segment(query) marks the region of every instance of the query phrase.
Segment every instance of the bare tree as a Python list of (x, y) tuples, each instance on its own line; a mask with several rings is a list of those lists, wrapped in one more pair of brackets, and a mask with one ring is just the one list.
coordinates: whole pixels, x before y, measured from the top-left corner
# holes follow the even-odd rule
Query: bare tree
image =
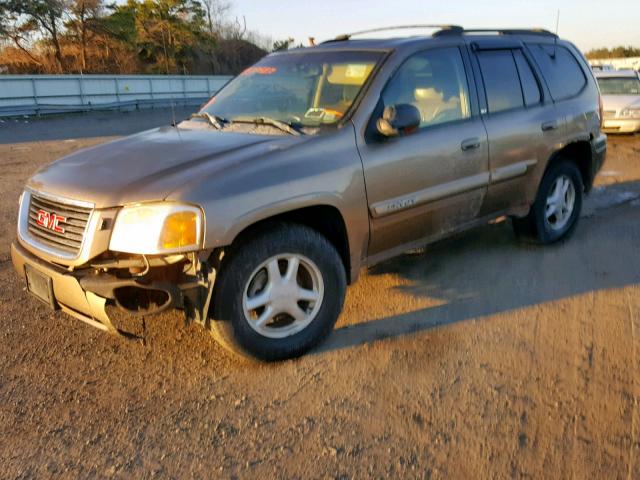
[(273, 50), (274, 40), (272, 36), (266, 35), (254, 30), (247, 30), (245, 37), (245, 40), (253, 44), (266, 51), (270, 51)]
[(232, 23), (228, 24), (227, 29), (226, 35), (229, 39), (236, 40), (242, 40), (244, 37), (247, 31), (246, 17), (243, 14), (242, 18), (242, 22), (236, 17)]
[(205, 12), (208, 30), (211, 35), (215, 37), (220, 36), (226, 22), (229, 13), (232, 7), (231, 1), (221, 0), (200, 0), (200, 2), (203, 7)]
[[(260, 36), (255, 33), (247, 31), (246, 16), (240, 18), (236, 17), (232, 20), (229, 20), (229, 15), (233, 5), (231, 1), (223, 0), (200, 0), (200, 3), (204, 9), (208, 31), (214, 38), (221, 39), (240, 40), (244, 39), (248, 36), (252, 38)], [(263, 43), (270, 45), (272, 40), (268, 39), (260, 38)]]

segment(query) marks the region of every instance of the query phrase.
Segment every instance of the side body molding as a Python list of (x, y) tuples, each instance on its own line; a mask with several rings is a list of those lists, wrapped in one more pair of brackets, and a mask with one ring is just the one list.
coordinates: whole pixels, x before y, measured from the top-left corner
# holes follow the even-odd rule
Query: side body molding
[(526, 174), (530, 167), (532, 167), (537, 164), (537, 159), (530, 159), (495, 169), (491, 171), (490, 183), (496, 183), (518, 177)]
[(420, 205), (438, 200), (486, 186), (491, 178), (489, 172), (485, 172), (446, 183), (433, 186), (407, 195), (376, 203), (370, 206), (370, 210), (373, 217), (376, 218)]

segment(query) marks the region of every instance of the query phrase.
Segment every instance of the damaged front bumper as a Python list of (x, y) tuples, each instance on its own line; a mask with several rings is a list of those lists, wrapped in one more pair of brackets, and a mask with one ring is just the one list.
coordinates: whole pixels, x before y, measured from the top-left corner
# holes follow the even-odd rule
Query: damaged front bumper
[[(128, 335), (114, 324), (107, 313), (106, 305), (114, 305), (132, 315), (143, 316), (156, 314), (171, 308), (183, 309), (187, 320), (206, 324), (215, 276), (215, 271), (206, 259), (201, 262), (195, 254), (190, 262), (164, 265), (160, 262), (151, 267), (147, 262), (145, 271), (132, 275), (120, 275), (135, 269), (140, 260), (128, 261), (135, 267), (127, 266), (127, 261), (117, 261), (95, 262), (86, 268), (70, 269), (42, 260), (15, 241), (11, 246), (11, 256), (14, 268), (27, 285), (27, 289), (37, 298), (55, 309), (60, 309), (75, 318), (107, 332)], [(186, 269), (179, 272), (179, 280), (175, 282), (176, 267)]]

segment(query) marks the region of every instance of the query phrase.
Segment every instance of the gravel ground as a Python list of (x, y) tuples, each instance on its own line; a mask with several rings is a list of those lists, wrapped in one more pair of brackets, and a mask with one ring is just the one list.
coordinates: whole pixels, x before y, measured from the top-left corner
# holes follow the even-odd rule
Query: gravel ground
[(6, 227), (0, 233), (0, 478), (9, 478), (513, 478), (640, 478), (639, 412), (640, 380), (640, 255), (640, 137), (610, 138), (610, 155), (573, 238), (560, 245), (544, 248), (517, 243), (507, 222), (488, 226), (371, 268), (349, 289), (344, 313), (326, 345), (302, 359), (270, 365), (243, 363), (227, 355), (200, 327), (185, 324), (178, 313), (167, 313), (146, 321), (145, 343), (113, 337), (45, 308), (27, 295), (10, 266), (9, 245), (14, 237), (18, 194), (26, 178), (37, 168), (71, 151), (107, 140), (90, 136), (98, 117), (109, 134), (122, 134), (166, 119), (166, 112), (121, 115), (103, 114), (0, 124), (0, 223)]

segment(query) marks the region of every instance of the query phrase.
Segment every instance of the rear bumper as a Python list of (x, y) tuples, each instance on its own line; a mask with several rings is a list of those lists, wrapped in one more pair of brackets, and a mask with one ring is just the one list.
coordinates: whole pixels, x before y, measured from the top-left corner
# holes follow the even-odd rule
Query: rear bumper
[(93, 326), (113, 333), (117, 332), (106, 313), (105, 308), (107, 299), (99, 296), (92, 292), (85, 291), (80, 284), (80, 279), (72, 273), (62, 268), (46, 262), (40, 259), (29, 252), (17, 242), (13, 242), (11, 246), (11, 256), (14, 267), (19, 276), (26, 282), (25, 264), (36, 270), (52, 279), (53, 293), (55, 298), (54, 307), (62, 309), (68, 314)]
[(609, 133), (631, 133), (640, 132), (640, 119), (617, 119), (613, 120), (604, 120), (603, 131)]

